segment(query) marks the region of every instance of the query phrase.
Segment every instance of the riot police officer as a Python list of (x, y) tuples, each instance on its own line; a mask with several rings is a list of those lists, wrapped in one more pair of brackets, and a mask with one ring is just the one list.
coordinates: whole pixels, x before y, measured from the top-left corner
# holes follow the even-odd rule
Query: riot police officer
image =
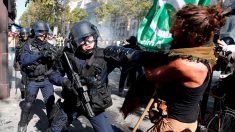
[[(75, 93), (79, 91), (75, 89), (75, 92), (74, 91), (75, 83), (73, 74), (69, 68), (65, 54), (62, 55), (59, 62), (56, 64), (61, 64), (58, 68), (54, 69), (54, 74), (50, 79), (54, 84), (63, 86), (62, 95), (65, 101), (61, 102), (57, 102), (53, 110), (52, 109), (53, 120), (51, 126), (47, 131), (60, 131), (67, 125), (67, 126), (72, 123), (73, 118), (77, 113), (77, 116), (83, 115), (87, 117), (92, 125), (95, 131), (100, 132), (112, 132), (113, 130), (111, 125), (108, 119), (106, 114), (105, 109), (112, 105), (111, 93), (111, 89), (107, 87), (108, 81), (108, 74), (116, 67), (126, 63), (126, 56), (132, 53), (133, 49), (124, 49), (123, 47), (116, 49), (107, 50), (97, 47), (97, 40), (99, 36), (99, 33), (96, 26), (87, 21), (81, 21), (74, 24), (71, 29), (68, 46), (64, 48), (63, 52), (66, 53), (68, 59), (71, 64), (72, 69), (80, 76), (81, 84), (86, 85), (88, 89), (88, 94), (90, 99), (89, 103), (94, 114), (92, 117), (84, 108), (83, 102), (84, 101), (80, 98), (82, 94), (78, 97)], [(62, 77), (66, 74), (68, 78)], [(122, 51), (122, 53), (118, 52)]]
[(25, 97), (25, 90), (26, 78), (25, 74), (22, 70), (19, 62), (20, 60), (20, 55), (22, 54), (23, 48), (24, 45), (29, 38), (30, 34), (30, 29), (28, 28), (22, 28), (21, 30), (20, 28), (19, 36), (19, 40), (16, 46), (15, 56), (14, 61), (14, 65), (15, 71), (20, 71), (22, 76), (21, 80), (21, 84), (22, 84), (20, 88), (21, 96), (22, 99), (26, 98)]
[(37, 96), (39, 88), (40, 88), (43, 96), (47, 113), (47, 116), (49, 116), (53, 105), (54, 103), (54, 94), (53, 85), (49, 82), (48, 77), (50, 73), (53, 62), (56, 53), (54, 47), (46, 41), (47, 33), (49, 32), (49, 28), (48, 24), (43, 21), (38, 21), (33, 24), (32, 29), (32, 35), (35, 37), (31, 39), (23, 46), (23, 51), (20, 57), (20, 62), (22, 66), (23, 71), (26, 73), (27, 79), (27, 85), (25, 101), (22, 106), (21, 117), (18, 126), (18, 132), (25, 132), (27, 128), (28, 120), (31, 108)]

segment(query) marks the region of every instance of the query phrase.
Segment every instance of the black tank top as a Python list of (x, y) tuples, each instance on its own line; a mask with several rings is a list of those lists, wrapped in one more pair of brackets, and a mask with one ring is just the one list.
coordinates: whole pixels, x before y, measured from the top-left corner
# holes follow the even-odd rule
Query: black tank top
[(181, 122), (188, 123), (192, 123), (196, 121), (198, 117), (199, 111), (199, 103), (202, 98), (204, 92), (206, 88), (207, 88), (210, 81), (211, 76), (211, 72), (209, 64), (207, 64), (203, 63), (208, 67), (208, 73), (206, 78), (203, 84), (197, 88), (189, 88), (184, 86), (179, 82), (175, 82), (170, 84), (166, 87), (160, 89), (160, 91), (158, 91), (158, 97), (159, 97), (167, 102), (168, 113), (168, 117), (171, 118), (175, 119)]

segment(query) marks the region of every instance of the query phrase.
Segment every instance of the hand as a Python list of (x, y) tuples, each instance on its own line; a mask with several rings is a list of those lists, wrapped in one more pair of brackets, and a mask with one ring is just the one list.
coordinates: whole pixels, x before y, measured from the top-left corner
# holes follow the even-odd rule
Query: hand
[(62, 85), (64, 89), (71, 91), (72, 91), (72, 83), (68, 78), (64, 78), (63, 83)]
[(89, 89), (89, 93), (92, 95), (97, 94), (97, 85), (98, 87), (97, 80), (96, 81), (95, 77), (85, 77), (81, 76), (80, 79), (80, 81), (82, 85), (86, 85)]
[(53, 60), (55, 59), (55, 55), (53, 54), (54, 53), (49, 50), (44, 50), (42, 51), (41, 52), (42, 56), (46, 58), (50, 58), (48, 59)]
[(219, 45), (223, 50), (228, 48), (226, 47), (228, 46), (223, 40), (219, 40), (217, 41)]
[(90, 77), (88, 77), (80, 76), (80, 79), (81, 85), (93, 86), (97, 86), (97, 82), (96, 78), (92, 76)]

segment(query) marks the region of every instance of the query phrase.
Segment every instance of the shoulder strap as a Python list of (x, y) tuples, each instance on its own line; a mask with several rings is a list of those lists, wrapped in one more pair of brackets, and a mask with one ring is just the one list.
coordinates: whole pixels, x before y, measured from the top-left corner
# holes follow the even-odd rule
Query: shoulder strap
[[(207, 104), (209, 96), (209, 94), (204, 94), (201, 100), (200, 108), (201, 110), (201, 119), (204, 120), (206, 112)], [(213, 73), (212, 69), (210, 67), (209, 63), (201, 62), (206, 65), (208, 69), (208, 77), (209, 81), (208, 79), (208, 84), (206, 88), (204, 93), (208, 93), (210, 92), (210, 88), (212, 83), (212, 79)]]

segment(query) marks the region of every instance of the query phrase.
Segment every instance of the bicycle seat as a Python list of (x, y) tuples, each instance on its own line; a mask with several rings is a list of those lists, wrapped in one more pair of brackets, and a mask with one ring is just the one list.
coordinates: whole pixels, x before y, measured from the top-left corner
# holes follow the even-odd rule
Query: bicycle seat
[(233, 73), (229, 73), (225, 74), (221, 74), (220, 73), (219, 78), (223, 79), (226, 78), (232, 74)]

